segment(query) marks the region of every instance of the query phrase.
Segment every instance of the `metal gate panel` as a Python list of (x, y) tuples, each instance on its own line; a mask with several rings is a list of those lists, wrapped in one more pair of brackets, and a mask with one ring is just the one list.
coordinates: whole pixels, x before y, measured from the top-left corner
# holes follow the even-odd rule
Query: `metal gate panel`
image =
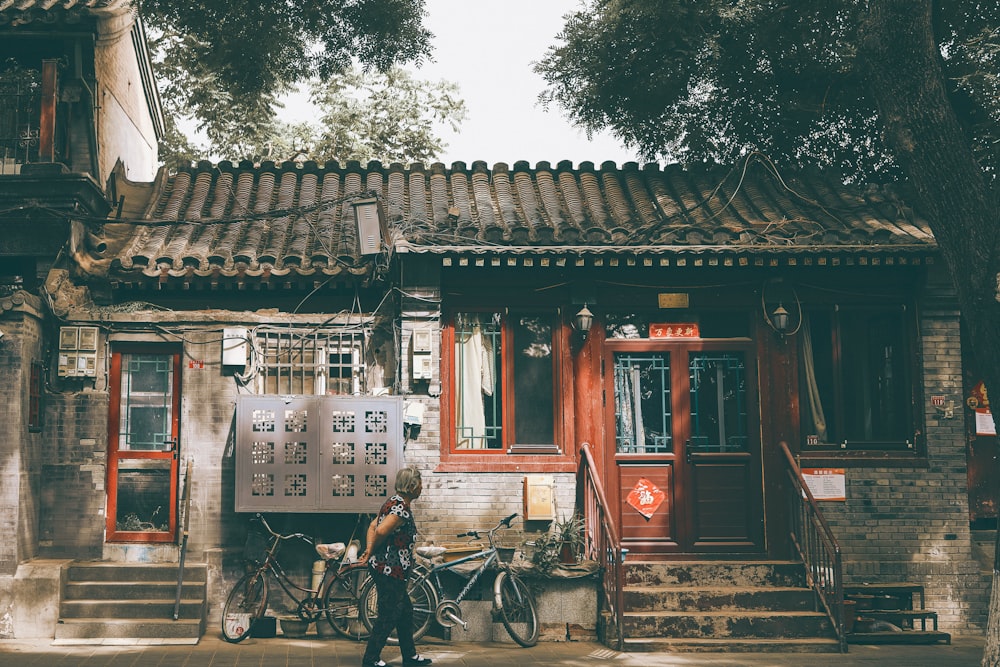
[(391, 493), (395, 475), (403, 464), (402, 399), (342, 396), (292, 396), (256, 395), (240, 397), (237, 404), (236, 449), (236, 511), (326, 512), (339, 513), (375, 512)]

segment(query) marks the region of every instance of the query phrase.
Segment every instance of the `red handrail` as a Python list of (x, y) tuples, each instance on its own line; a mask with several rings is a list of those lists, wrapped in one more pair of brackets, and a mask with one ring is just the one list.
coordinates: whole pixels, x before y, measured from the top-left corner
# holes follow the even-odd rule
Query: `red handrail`
[(616, 528), (610, 514), (610, 509), (589, 443), (581, 443), (576, 506), (585, 523), (585, 537), (584, 552), (587, 558), (598, 562), (602, 575), (601, 608), (598, 613), (606, 616), (606, 622), (597, 624), (602, 633), (602, 642), (619, 650), (623, 647), (622, 621), (624, 576), (623, 578), (623, 552)]
[(783, 441), (778, 444), (783, 451), (787, 466), (787, 472), (791, 485), (789, 496), (790, 537), (806, 569), (807, 581), (816, 593), (821, 604), (834, 626), (842, 653), (846, 653), (848, 648), (846, 635), (842, 563), (840, 547), (829, 525), (820, 510), (815, 498), (806, 484), (799, 467), (787, 444)]

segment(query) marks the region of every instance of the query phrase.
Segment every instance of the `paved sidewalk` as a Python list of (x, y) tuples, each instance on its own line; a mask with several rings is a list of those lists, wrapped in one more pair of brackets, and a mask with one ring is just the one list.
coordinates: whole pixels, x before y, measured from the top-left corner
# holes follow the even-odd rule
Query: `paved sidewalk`
[[(851, 646), (848, 655), (795, 653), (767, 654), (669, 653), (630, 653), (618, 652), (594, 642), (542, 642), (529, 650), (505, 643), (446, 642), (436, 639), (421, 642), (418, 649), (441, 667), (529, 667), (540, 665), (565, 667), (607, 665), (619, 667), (703, 666), (719, 667), (842, 667), (855, 665), (876, 667), (978, 667), (981, 662), (983, 639), (956, 637), (951, 645), (907, 646)], [(310, 636), (303, 639), (249, 639), (238, 645), (229, 644), (216, 637), (208, 636), (195, 645), (122, 644), (116, 645), (54, 645), (48, 640), (0, 640), (0, 667), (241, 667), (359, 667), (364, 644), (339, 639), (322, 639)], [(389, 665), (400, 666), (401, 660), (396, 647), (387, 647), (382, 657)]]

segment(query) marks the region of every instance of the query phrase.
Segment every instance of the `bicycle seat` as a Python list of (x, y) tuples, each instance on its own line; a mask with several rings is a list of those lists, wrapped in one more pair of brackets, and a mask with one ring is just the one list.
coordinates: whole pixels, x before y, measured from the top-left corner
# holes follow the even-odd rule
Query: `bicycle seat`
[(416, 548), (416, 554), (424, 558), (431, 559), (443, 555), (447, 549), (441, 546), (422, 546)]
[(336, 543), (324, 544), (318, 544), (314, 547), (317, 553), (323, 560), (336, 560), (341, 558), (346, 551), (346, 545), (341, 542)]

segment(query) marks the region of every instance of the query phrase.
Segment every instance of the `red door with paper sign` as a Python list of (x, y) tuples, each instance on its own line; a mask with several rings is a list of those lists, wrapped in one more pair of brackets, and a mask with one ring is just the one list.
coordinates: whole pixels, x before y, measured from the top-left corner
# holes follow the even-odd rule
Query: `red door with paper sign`
[(604, 345), (605, 383), (609, 485), (609, 496), (619, 499), (619, 522), (624, 546), (637, 555), (764, 553), (761, 468), (755, 349), (750, 341), (715, 341), (682, 337), (673, 339), (607, 340)]
[(998, 508), (1000, 510), (1000, 451), (996, 431), (996, 425), (984, 383), (980, 380), (967, 389), (965, 398), (966, 420), (968, 432), (967, 443), (970, 524), (973, 529), (994, 529), (997, 525)]

